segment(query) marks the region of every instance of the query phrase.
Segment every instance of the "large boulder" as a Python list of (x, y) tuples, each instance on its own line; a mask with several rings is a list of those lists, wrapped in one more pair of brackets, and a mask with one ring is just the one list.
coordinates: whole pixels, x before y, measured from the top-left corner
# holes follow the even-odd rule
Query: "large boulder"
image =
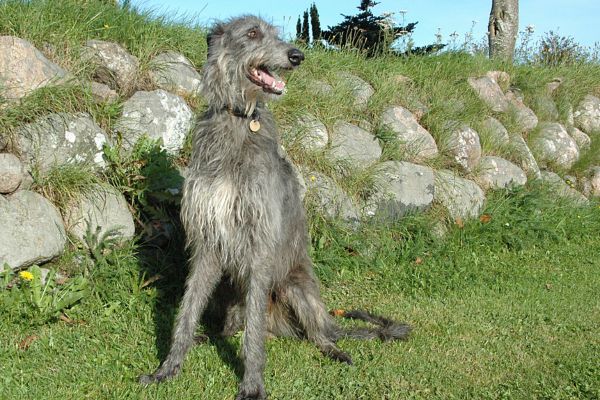
[(193, 96), (198, 95), (201, 83), (201, 77), (192, 64), (186, 57), (173, 51), (169, 51), (156, 55), (151, 61), (150, 77), (156, 86), (182, 96)]
[(468, 82), (475, 91), (481, 100), (494, 112), (504, 112), (508, 110), (509, 104), (502, 90), (496, 81), (488, 76), (477, 78), (469, 77)]
[(523, 170), (511, 162), (499, 157), (491, 156), (486, 156), (481, 158), (480, 162), (477, 168), (477, 181), (483, 189), (500, 189), (525, 185), (527, 181), (527, 176)]
[(600, 166), (596, 166), (589, 169), (586, 174), (582, 179), (583, 192), (586, 196), (591, 197), (600, 197)]
[(327, 218), (339, 218), (348, 222), (355, 222), (359, 220), (360, 215), (358, 210), (349, 197), (337, 184), (332, 178), (317, 172), (312, 172), (304, 173), (304, 180), (306, 187), (305, 201), (315, 204), (319, 207), (319, 211)]
[(29, 169), (36, 167), (42, 172), (46, 172), (53, 166), (69, 163), (84, 163), (104, 168), (105, 163), (103, 157), (103, 146), (107, 141), (107, 135), (91, 118), (88, 114), (82, 113), (73, 114), (61, 113), (47, 115), (38, 119), (34, 122), (23, 126), (17, 131), (17, 143), (23, 158)]
[(326, 127), (318, 118), (311, 114), (305, 114), (298, 118), (297, 124), (298, 126), (298, 139), (302, 147), (308, 150), (312, 150), (313, 151), (325, 148), (327, 146), (329, 139), (329, 135)]
[(14, 192), (21, 184), (25, 175), (25, 171), (19, 159), (15, 155), (8, 153), (2, 153), (0, 156), (0, 194), (6, 194)]
[(100, 103), (110, 103), (114, 102), (118, 100), (118, 93), (107, 85), (97, 82), (92, 81), (90, 84), (91, 93), (95, 102)]
[(482, 150), (478, 133), (467, 125), (454, 123), (449, 123), (449, 128), (451, 131), (447, 144), (448, 150), (453, 157), (454, 161), (467, 171), (471, 171), (479, 162), (482, 152)]
[(550, 96), (546, 95), (542, 95), (540, 96), (536, 96), (533, 100), (536, 111), (539, 115), (542, 120), (553, 121), (557, 121), (560, 116), (559, 111), (554, 100)]
[(124, 196), (115, 189), (111, 187), (97, 185), (71, 204), (66, 214), (65, 219), (69, 233), (84, 243), (88, 244), (85, 239), (87, 234), (97, 235), (97, 239), (101, 239), (108, 234), (111, 238), (118, 239), (129, 239), (133, 237), (135, 233), (135, 227), (132, 215)]
[(592, 95), (587, 95), (580, 103), (575, 110), (573, 115), (576, 126), (588, 134), (600, 132), (600, 98)]
[(574, 126), (568, 126), (568, 133), (573, 139), (576, 143), (580, 150), (585, 150), (591, 148), (591, 140), (590, 136), (585, 133)]
[(515, 121), (520, 131), (524, 132), (528, 132), (534, 129), (538, 124), (538, 119), (534, 112), (527, 106), (525, 104), (523, 101), (522, 95), (519, 93), (509, 91), (506, 95), (509, 105), (508, 111), (513, 113), (515, 117)]
[(183, 147), (185, 137), (192, 126), (193, 118), (193, 113), (191, 109), (183, 99), (162, 89), (158, 89), (150, 92), (138, 91), (128, 100), (124, 103), (122, 116), (117, 121), (115, 125), (116, 130), (121, 132), (123, 136), (123, 145), (125, 149), (131, 149), (134, 145), (143, 135), (147, 135), (150, 139), (161, 139), (163, 148), (174, 155)]
[(572, 200), (574, 204), (579, 205), (584, 205), (589, 204), (588, 199), (582, 194), (573, 188), (563, 180), (560, 176), (555, 173), (548, 171), (541, 171), (541, 180), (552, 188), (558, 196), (567, 199)]
[(491, 79), (496, 83), (497, 83), (501, 90), (506, 91), (510, 87), (511, 79), (510, 75), (507, 72), (503, 71), (489, 71), (487, 72), (486, 72), (485, 76)]
[(507, 130), (502, 123), (493, 117), (487, 117), (483, 122), (482, 126), (483, 130), (481, 133), (485, 133), (487, 136), (495, 146), (499, 146), (508, 144), (510, 140), (509, 134)]
[(0, 97), (10, 100), (16, 100), (25, 96), (34, 90), (49, 85), (58, 84), (66, 82), (69, 78), (68, 74), (64, 69), (50, 61), (28, 41), (12, 36), (0, 36)]
[(429, 132), (419, 124), (416, 118), (411, 112), (404, 108), (399, 106), (387, 108), (382, 115), (382, 124), (395, 133), (397, 139), (402, 142), (405, 150), (407, 159), (417, 162), (433, 158), (438, 155), (438, 149), (435, 140)]
[(532, 178), (540, 178), (540, 169), (538, 164), (529, 147), (523, 138), (520, 134), (514, 134), (510, 136), (510, 145), (513, 151), (514, 156), (515, 160), (519, 162), (520, 167)]
[(478, 217), (484, 206), (485, 200), (485, 195), (482, 189), (474, 182), (460, 177), (451, 171), (445, 170), (435, 171), (435, 192), (434, 199), (446, 209), (452, 219), (456, 219), (473, 218)]
[(396, 219), (410, 212), (425, 210), (432, 204), (434, 196), (434, 174), (431, 168), (406, 162), (394, 161), (388, 161), (381, 164), (378, 171), (374, 176), (374, 181), (376, 190), (370, 199), (369, 213), (388, 219)]
[(125, 92), (130, 89), (135, 81), (139, 67), (139, 60), (118, 44), (99, 40), (88, 40), (85, 44), (83, 52), (83, 57), (93, 63), (95, 69), (94, 73), (96, 78), (102, 83), (106, 84), (113, 89), (120, 89)]
[(539, 164), (544, 165), (556, 165), (563, 169), (570, 169), (574, 163), (579, 159), (579, 149), (575, 141), (569, 135), (564, 127), (558, 123), (543, 123), (537, 136), (533, 139), (531, 148)]
[(0, 196), (0, 252), (0, 267), (6, 263), (12, 268), (16, 269), (36, 263), (41, 263), (52, 259), (61, 254), (65, 247), (67, 238), (61, 217), (59, 212), (50, 202), (40, 195), (34, 192), (22, 190), (8, 197)]
[(354, 106), (358, 108), (363, 109), (367, 107), (368, 101), (374, 93), (373, 87), (367, 82), (361, 78), (351, 73), (344, 71), (338, 73), (338, 76), (341, 80), (344, 86), (348, 87), (351, 91), (354, 98)]
[(331, 148), (330, 153), (335, 159), (348, 161), (357, 166), (365, 167), (374, 163), (381, 158), (382, 150), (376, 138), (370, 133), (359, 127), (344, 121), (338, 121), (334, 124), (331, 142)]

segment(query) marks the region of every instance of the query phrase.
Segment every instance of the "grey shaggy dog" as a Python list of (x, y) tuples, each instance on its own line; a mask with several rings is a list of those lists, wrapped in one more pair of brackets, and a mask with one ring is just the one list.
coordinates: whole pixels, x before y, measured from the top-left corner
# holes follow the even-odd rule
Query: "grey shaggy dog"
[(261, 19), (253, 16), (246, 16), (215, 25), (208, 38), (208, 58), (203, 70), (203, 92), (209, 108), (197, 125), (190, 164), (184, 187), (181, 216), (187, 236), (187, 247), (191, 256), (189, 273), (168, 356), (154, 374), (141, 376), (140, 381), (145, 384), (171, 377), (178, 372), (186, 354), (192, 344), (199, 316), (206, 310), (220, 319), (221, 334), (231, 335), (244, 327), (243, 351), (244, 373), (236, 399), (266, 399), (263, 376), (266, 361), (265, 342), (267, 335), (302, 337), (312, 341), (322, 353), (336, 360), (351, 363), (351, 357), (336, 346), (336, 341), (343, 337), (394, 339), (406, 339), (411, 327), (361, 311), (346, 312), (345, 316), (370, 322), (376, 327), (345, 330), (337, 325), (321, 300), (318, 282), (307, 250), (308, 238), (305, 212), (299, 194), (299, 184), (291, 164), (282, 152), (276, 123), (264, 103), (285, 93), (285, 84), (276, 72), (296, 68), (304, 59), (303, 53), (280, 39), (275, 28)]

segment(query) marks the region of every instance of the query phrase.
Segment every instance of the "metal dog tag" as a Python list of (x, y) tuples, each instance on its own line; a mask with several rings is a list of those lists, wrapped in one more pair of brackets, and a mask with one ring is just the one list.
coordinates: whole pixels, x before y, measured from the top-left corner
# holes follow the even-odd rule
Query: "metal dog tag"
[(258, 120), (254, 120), (254, 119), (250, 121), (249, 125), (249, 129), (253, 132), (255, 133), (259, 131), (261, 127), (260, 123)]

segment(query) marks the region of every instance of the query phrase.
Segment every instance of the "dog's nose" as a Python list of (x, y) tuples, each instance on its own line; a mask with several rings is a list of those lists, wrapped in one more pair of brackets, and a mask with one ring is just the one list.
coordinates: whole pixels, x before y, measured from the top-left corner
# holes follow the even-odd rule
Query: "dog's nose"
[(294, 66), (298, 66), (305, 58), (303, 53), (299, 50), (295, 48), (292, 48), (288, 53), (288, 58), (292, 65)]

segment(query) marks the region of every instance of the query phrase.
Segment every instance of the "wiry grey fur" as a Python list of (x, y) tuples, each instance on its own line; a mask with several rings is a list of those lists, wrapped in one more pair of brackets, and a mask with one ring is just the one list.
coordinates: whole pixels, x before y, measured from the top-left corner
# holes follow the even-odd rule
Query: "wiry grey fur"
[[(191, 160), (184, 187), (182, 206), (182, 218), (187, 236), (187, 246), (191, 254), (190, 269), (168, 356), (154, 374), (140, 377), (141, 382), (146, 384), (173, 376), (179, 371), (185, 355), (193, 342), (196, 326), (211, 297), (219, 299), (211, 309), (221, 320), (223, 334), (232, 334), (245, 326), (242, 354), (245, 370), (236, 399), (266, 399), (263, 377), (266, 358), (265, 341), (267, 334), (304, 337), (313, 342), (325, 355), (351, 364), (351, 357), (334, 344), (340, 337), (379, 338), (385, 340), (406, 338), (410, 330), (409, 326), (359, 311), (347, 313), (348, 317), (361, 319), (375, 324), (378, 328), (367, 328), (345, 331), (338, 327), (321, 300), (318, 283), (307, 250), (307, 230), (305, 212), (299, 196), (299, 184), (290, 163), (281, 153), (278, 132), (273, 118), (264, 103), (275, 95), (247, 78), (252, 68), (267, 67), (270, 72), (296, 67), (305, 58), (301, 52), (278, 38), (275, 28), (257, 17), (247, 16), (216, 25), (209, 37), (208, 59), (203, 70), (203, 93), (208, 102), (208, 110), (199, 122), (195, 133)], [(249, 120), (259, 118), (261, 127), (255, 134), (249, 128)]]

